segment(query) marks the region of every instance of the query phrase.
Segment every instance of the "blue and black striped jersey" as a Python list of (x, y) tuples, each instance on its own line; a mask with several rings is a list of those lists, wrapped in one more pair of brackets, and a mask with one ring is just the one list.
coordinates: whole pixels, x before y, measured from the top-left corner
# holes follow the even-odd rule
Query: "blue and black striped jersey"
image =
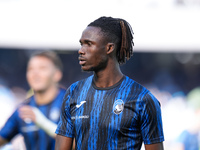
[[(11, 116), (6, 123), (0, 132), (0, 136), (9, 141), (16, 135), (19, 133), (23, 135), (26, 147), (27, 150), (54, 150), (55, 146), (55, 139), (46, 134), (43, 130), (38, 127), (32, 122), (26, 122), (22, 120), (19, 116), (18, 108)], [(61, 110), (62, 100), (66, 91), (67, 90), (61, 89), (60, 89), (59, 93), (55, 99), (50, 103), (46, 105), (37, 105), (34, 96), (33, 96), (26, 100), (22, 105), (28, 105), (33, 107), (37, 107), (48, 119), (57, 124), (59, 120)]]
[(145, 88), (141, 85), (125, 75), (118, 83), (111, 87), (107, 88), (99, 88), (94, 85), (93, 80), (93, 76), (90, 77), (72, 84), (68, 89), (64, 98), (62, 108), (61, 116), (56, 133), (68, 137), (75, 138), (76, 142), (76, 149), (81, 150), (85, 149), (92, 150), (103, 150), (107, 149), (111, 150), (116, 149), (124, 149), (139, 150), (141, 147), (143, 141), (146, 144), (151, 144), (164, 141), (160, 104), (156, 98)]

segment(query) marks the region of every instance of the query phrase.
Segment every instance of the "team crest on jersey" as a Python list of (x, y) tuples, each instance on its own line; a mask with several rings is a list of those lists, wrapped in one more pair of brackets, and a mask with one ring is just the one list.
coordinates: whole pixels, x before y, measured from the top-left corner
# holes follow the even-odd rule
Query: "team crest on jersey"
[(53, 121), (58, 121), (58, 120), (60, 116), (60, 110), (59, 109), (55, 107), (56, 108), (53, 108), (51, 109), (49, 118)]
[(115, 114), (119, 114), (123, 111), (124, 107), (124, 102), (120, 99), (119, 99), (115, 101), (113, 105), (113, 111)]

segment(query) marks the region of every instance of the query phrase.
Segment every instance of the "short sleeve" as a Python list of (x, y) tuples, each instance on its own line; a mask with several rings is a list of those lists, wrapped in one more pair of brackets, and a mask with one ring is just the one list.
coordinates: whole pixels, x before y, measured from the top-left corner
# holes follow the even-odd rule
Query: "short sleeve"
[(141, 107), (141, 128), (142, 137), (144, 142), (144, 144), (149, 144), (158, 143), (164, 141), (164, 136), (163, 131), (162, 120), (160, 104), (158, 100), (150, 93), (147, 93), (143, 98), (142, 100)]
[(70, 106), (70, 89), (68, 89), (65, 94), (64, 98), (63, 99), (61, 110), (60, 120), (59, 122), (55, 133), (60, 135), (73, 138), (74, 136), (74, 127), (73, 123), (71, 119)]
[(18, 116), (18, 111), (16, 110), (9, 118), (2, 129), (0, 131), (0, 136), (5, 139), (9, 141), (16, 135), (19, 133), (19, 128), (18, 126), (19, 124), (17, 120)]

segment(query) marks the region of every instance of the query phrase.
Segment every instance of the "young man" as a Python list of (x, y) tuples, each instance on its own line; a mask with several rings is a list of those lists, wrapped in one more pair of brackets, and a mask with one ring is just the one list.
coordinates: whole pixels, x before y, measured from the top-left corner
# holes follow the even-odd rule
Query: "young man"
[(28, 63), (27, 70), (27, 80), (30, 86), (34, 90), (34, 95), (28, 99), (22, 104), (17, 109), (11, 116), (6, 123), (0, 132), (0, 146), (10, 141), (13, 137), (19, 133), (23, 135), (26, 147), (27, 150), (53, 150), (55, 146), (55, 132), (59, 118), (60, 114), (60, 108), (62, 104), (62, 99), (66, 90), (59, 88), (59, 82), (62, 77), (62, 65), (61, 61), (57, 55), (52, 51), (44, 51), (36, 54), (31, 57)]
[(125, 63), (125, 58), (129, 59), (133, 52), (133, 41), (132, 30), (129, 24), (125, 20), (109, 17), (101, 17), (88, 25), (86, 29), (83, 32), (80, 40), (81, 48), (79, 51), (79, 63), (83, 71), (93, 71), (94, 75), (71, 85), (67, 91), (63, 101), (61, 118), (56, 131), (57, 135), (56, 140), (56, 150), (70, 150), (72, 145), (73, 138), (75, 138), (76, 148), (77, 150), (86, 149), (100, 150), (113, 149), (125, 149), (138, 150), (141, 148), (142, 142), (144, 142), (146, 150), (163, 150), (163, 143), (164, 139), (162, 125), (160, 105), (157, 99), (145, 88), (133, 80), (123, 74), (120, 70), (120, 64)]

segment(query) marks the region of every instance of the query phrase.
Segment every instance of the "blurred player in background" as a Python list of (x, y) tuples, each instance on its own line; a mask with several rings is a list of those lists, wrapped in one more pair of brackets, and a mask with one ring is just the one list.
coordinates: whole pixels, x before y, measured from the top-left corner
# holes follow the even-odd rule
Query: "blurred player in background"
[(8, 142), (18, 134), (22, 134), (24, 138), (25, 145), (27, 150), (53, 150), (55, 146), (55, 131), (59, 120), (61, 104), (65, 91), (66, 90), (59, 87), (59, 82), (62, 77), (62, 63), (59, 57), (52, 51), (45, 51), (32, 55), (28, 63), (27, 70), (27, 80), (30, 86), (34, 90), (34, 95), (29, 98), (19, 106), (13, 114), (9, 118), (0, 132), (0, 147)]
[(186, 116), (185, 118), (185, 122), (190, 121), (190, 125), (180, 134), (175, 142), (173, 149), (174, 150), (199, 150), (200, 148), (200, 111), (200, 87), (195, 87), (197, 88), (192, 89), (188, 94), (186, 98), (187, 98), (187, 103), (189, 107), (193, 112), (193, 113), (190, 119), (192, 120), (187, 120)]
[(79, 63), (83, 71), (93, 71), (94, 75), (73, 84), (68, 89), (64, 98), (62, 108), (61, 118), (56, 131), (57, 135), (56, 140), (56, 150), (71, 150), (73, 138), (75, 137), (76, 149), (80, 150), (83, 149), (103, 150), (108, 149), (120, 149), (140, 150), (143, 142), (144, 142), (146, 150), (163, 150), (163, 144), (164, 138), (162, 124), (160, 105), (157, 99), (144, 87), (123, 74), (120, 69), (120, 64), (125, 63), (126, 59), (130, 58), (133, 52), (133, 35), (131, 27), (125, 20), (117, 18), (107, 17), (101, 17), (88, 25), (86, 29), (84, 30), (80, 39), (81, 47), (79, 51)]

